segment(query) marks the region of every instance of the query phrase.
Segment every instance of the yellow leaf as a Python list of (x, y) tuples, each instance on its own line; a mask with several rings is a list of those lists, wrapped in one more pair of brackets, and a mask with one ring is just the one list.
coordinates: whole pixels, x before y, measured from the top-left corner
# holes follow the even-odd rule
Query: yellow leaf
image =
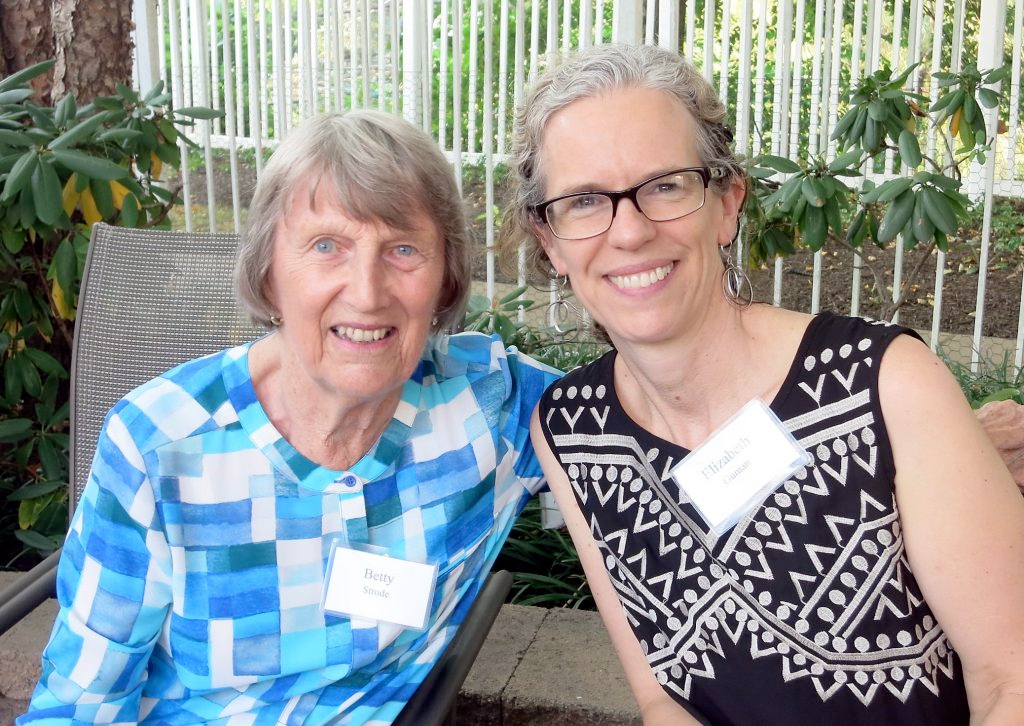
[[(4, 327), (4, 332), (9, 335), (13, 340), (21, 329), (21, 326), (17, 320), (10, 320)], [(26, 346), (24, 339), (18, 339), (14, 345), (14, 352), (21, 352)]]
[(155, 152), (151, 152), (151, 175), (153, 179), (159, 179), (161, 172), (163, 163), (159, 156)]
[(962, 107), (956, 110), (952, 115), (950, 123), (950, 132), (953, 137), (957, 137), (961, 120), (962, 111)]
[(69, 305), (64, 291), (56, 278), (52, 282), (51, 290), (53, 303), (57, 315), (63, 319), (71, 321), (75, 319), (76, 310)]
[(80, 199), (80, 207), (83, 213), (86, 223), (90, 226), (98, 222), (102, 221), (103, 218), (98, 209), (90, 189), (87, 187), (82, 193)]
[(76, 188), (77, 180), (77, 174), (73, 172), (64, 186), (62, 196), (62, 204), (65, 214), (70, 218), (73, 212), (78, 205), (80, 195)]
[(121, 210), (123, 207), (123, 203), (125, 196), (130, 192), (127, 188), (119, 182), (115, 180), (111, 180), (110, 184), (114, 205), (116, 209)]

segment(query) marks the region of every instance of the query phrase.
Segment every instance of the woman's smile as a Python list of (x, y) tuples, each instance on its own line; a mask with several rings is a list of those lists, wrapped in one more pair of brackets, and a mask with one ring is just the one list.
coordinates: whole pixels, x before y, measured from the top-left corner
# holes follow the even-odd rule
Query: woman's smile
[(637, 289), (650, 287), (652, 285), (663, 280), (670, 275), (676, 263), (672, 262), (652, 269), (636, 273), (616, 275), (612, 274), (607, 275), (607, 279), (616, 287), (622, 289)]

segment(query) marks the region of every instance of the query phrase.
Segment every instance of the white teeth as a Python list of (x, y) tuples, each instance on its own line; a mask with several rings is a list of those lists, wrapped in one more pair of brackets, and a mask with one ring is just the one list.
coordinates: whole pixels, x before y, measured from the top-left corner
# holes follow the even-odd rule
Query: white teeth
[(359, 343), (379, 341), (389, 334), (390, 328), (381, 328), (369, 330), (365, 329), (339, 326), (333, 329), (335, 334)]
[(626, 289), (631, 288), (644, 288), (664, 279), (673, 270), (674, 262), (670, 264), (648, 271), (632, 275), (624, 276), (609, 276), (609, 279), (618, 287)]

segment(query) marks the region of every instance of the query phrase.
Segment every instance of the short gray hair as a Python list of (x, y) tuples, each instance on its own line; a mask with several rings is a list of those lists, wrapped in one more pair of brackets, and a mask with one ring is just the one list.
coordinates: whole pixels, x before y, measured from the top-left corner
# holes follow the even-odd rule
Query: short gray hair
[(712, 181), (712, 188), (722, 194), (745, 175), (731, 148), (732, 132), (726, 125), (727, 110), (714, 88), (679, 54), (656, 46), (610, 44), (591, 47), (570, 56), (539, 78), (516, 114), (509, 165), (512, 184), (512, 197), (505, 211), (498, 247), (504, 264), (508, 268), (515, 264), (520, 243), (526, 245), (526, 279), (535, 284), (544, 284), (551, 279), (551, 266), (531, 226), (536, 220), (532, 208), (544, 201), (545, 180), (540, 155), (546, 125), (553, 115), (576, 101), (594, 97), (616, 89), (643, 88), (662, 91), (679, 100), (696, 121), (696, 147), (702, 164), (726, 172)]
[(460, 326), (470, 291), (471, 269), (470, 233), (467, 225), (464, 205), (451, 166), (432, 138), (418, 127), (396, 115), (372, 110), (356, 110), (344, 113), (323, 113), (295, 126), (274, 153), (258, 179), (245, 230), (242, 234), (235, 269), (235, 284), (241, 302), (254, 320), (268, 326), (275, 311), (266, 293), (277, 225), (286, 213), (290, 196), (303, 184), (313, 180), (313, 193), (321, 182), (331, 182), (339, 197), (338, 202), (347, 214), (362, 222), (377, 221), (404, 232), (410, 229), (410, 211), (419, 210), (430, 216), (445, 244), (445, 270), (433, 331), (454, 330)]

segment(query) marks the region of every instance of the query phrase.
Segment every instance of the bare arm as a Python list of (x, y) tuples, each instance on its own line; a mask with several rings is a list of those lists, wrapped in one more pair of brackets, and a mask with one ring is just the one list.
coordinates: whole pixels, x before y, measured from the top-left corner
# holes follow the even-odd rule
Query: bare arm
[(539, 415), (535, 409), (531, 426), (531, 439), (551, 490), (555, 497), (579, 556), (604, 624), (625, 672), (628, 683), (639, 706), (645, 726), (682, 726), (699, 723), (670, 697), (658, 683), (629, 625), (604, 565), (602, 556), (592, 536), (584, 516), (578, 506), (565, 473), (557, 462), (540, 428)]
[(944, 364), (919, 343), (903, 336), (894, 341), (884, 356), (880, 376), (881, 403), (896, 462), (896, 495), (908, 558), (925, 597), (961, 658), (973, 725), (1019, 724), (1024, 710), (1024, 500)]

